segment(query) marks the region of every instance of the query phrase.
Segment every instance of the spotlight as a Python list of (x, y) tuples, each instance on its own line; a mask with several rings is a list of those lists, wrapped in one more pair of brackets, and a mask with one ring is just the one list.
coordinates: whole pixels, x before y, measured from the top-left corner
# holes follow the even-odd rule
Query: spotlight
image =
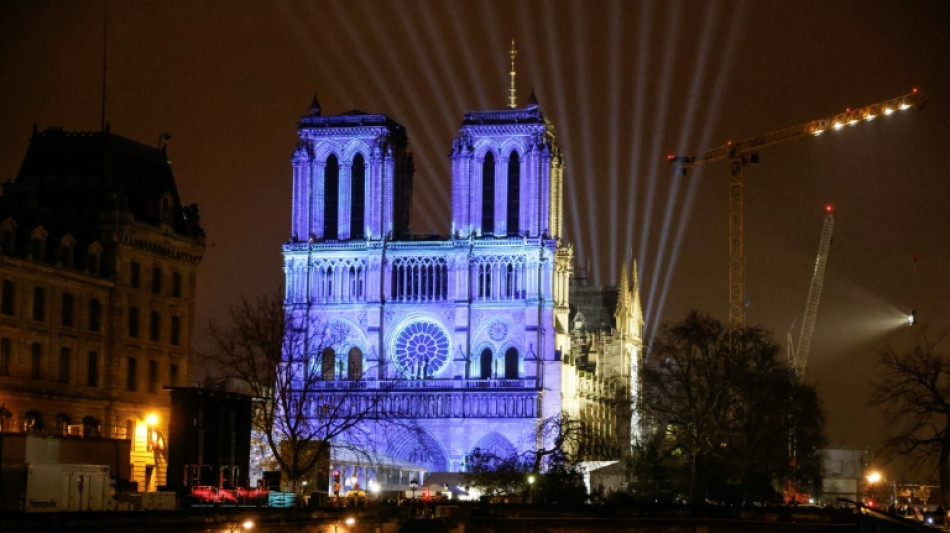
[(917, 320), (916, 319), (916, 311), (912, 310), (908, 316), (907, 318), (908, 322), (908, 325), (912, 326), (916, 325)]

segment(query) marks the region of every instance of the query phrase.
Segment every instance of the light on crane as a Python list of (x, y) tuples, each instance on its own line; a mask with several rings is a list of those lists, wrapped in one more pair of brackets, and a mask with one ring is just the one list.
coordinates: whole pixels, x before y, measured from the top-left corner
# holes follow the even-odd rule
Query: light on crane
[(742, 327), (744, 320), (743, 304), (744, 268), (743, 245), (743, 166), (758, 161), (757, 151), (766, 146), (785, 142), (809, 135), (818, 135), (830, 128), (838, 130), (846, 124), (853, 125), (862, 119), (870, 120), (878, 114), (889, 115), (898, 109), (902, 110), (914, 107), (921, 108), (926, 100), (915, 87), (910, 93), (853, 110), (849, 108), (843, 113), (811, 121), (736, 142), (730, 141), (722, 146), (708, 150), (701, 158), (668, 155), (668, 161), (679, 166), (683, 172), (694, 166), (703, 165), (728, 159), (730, 163), (729, 198), (729, 321), (731, 327)]

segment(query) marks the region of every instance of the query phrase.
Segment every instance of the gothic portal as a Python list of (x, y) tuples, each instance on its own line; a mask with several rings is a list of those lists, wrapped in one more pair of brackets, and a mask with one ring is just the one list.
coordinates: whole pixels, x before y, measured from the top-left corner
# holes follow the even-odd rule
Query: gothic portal
[(452, 236), (422, 241), (408, 232), (413, 166), (405, 128), (385, 115), (355, 111), (324, 116), (317, 101), (299, 123), (299, 143), (293, 155), (292, 239), (283, 247), (287, 312), (333, 334), (313, 357), (327, 389), (374, 391), (386, 389), (387, 412), (407, 423), (371, 436), (373, 451), (428, 467), (432, 471), (459, 471), (475, 447), (504, 456), (539, 446), (538, 423), (561, 412), (562, 354), (570, 351), (568, 295), (573, 250), (562, 242), (564, 164), (553, 126), (545, 120), (533, 95), (526, 107), (467, 112), (451, 151)]

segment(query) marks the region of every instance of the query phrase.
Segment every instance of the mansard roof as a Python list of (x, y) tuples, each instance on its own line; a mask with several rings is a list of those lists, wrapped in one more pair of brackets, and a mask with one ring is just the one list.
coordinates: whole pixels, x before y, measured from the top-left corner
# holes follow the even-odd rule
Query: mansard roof
[(155, 226), (168, 225), (180, 234), (191, 237), (204, 236), (198, 222), (196, 206), (182, 207), (166, 150), (148, 146), (106, 131), (92, 132), (70, 132), (51, 128), (44, 132), (35, 131), (15, 181), (4, 184), (4, 196), (0, 209), (4, 216), (13, 216), (20, 225), (33, 226), (41, 223), (56, 233), (71, 232), (82, 240), (95, 240), (105, 212), (116, 214), (116, 208), (125, 213), (131, 213), (135, 221)]

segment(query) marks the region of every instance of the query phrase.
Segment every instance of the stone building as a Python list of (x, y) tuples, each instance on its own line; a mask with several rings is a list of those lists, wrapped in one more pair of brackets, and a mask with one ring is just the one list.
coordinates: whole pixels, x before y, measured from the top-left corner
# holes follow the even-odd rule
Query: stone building
[(191, 383), (191, 342), (194, 319), (196, 272), (205, 247), (196, 205), (182, 206), (165, 150), (146, 146), (106, 131), (81, 133), (52, 129), (34, 133), (17, 177), (3, 186), (0, 214), (0, 419), (3, 432), (25, 432), (88, 439), (126, 439), (131, 441), (131, 481), (138, 482), (138, 490), (154, 490), (165, 482), (165, 445), (171, 399), (163, 387)]
[[(545, 118), (533, 93), (524, 107), (515, 107), (513, 87), (509, 108), (466, 112), (450, 153), (452, 205), (449, 237), (413, 236), (409, 224), (413, 166), (405, 128), (386, 115), (356, 111), (326, 116), (316, 101), (298, 125), (299, 141), (293, 156), (292, 235), (283, 250), (287, 312), (300, 321), (333, 334), (310, 354), (312, 371), (322, 374), (321, 394), (388, 391), (381, 403), (382, 417), (400, 423), (385, 431), (365, 430), (374, 452), (419, 465), (432, 472), (463, 470), (475, 450), (505, 457), (547, 446), (540, 429), (542, 422), (566, 412), (590, 418), (602, 435), (629, 444), (631, 438), (630, 407), (624, 407), (624, 422), (587, 394), (612, 394), (611, 410), (631, 403), (639, 354), (639, 306), (624, 280), (616, 327), (632, 333), (610, 336), (573, 353), (569, 313), (573, 249), (563, 238), (565, 161), (553, 125)], [(596, 453), (620, 453), (623, 443), (599, 448)]]

